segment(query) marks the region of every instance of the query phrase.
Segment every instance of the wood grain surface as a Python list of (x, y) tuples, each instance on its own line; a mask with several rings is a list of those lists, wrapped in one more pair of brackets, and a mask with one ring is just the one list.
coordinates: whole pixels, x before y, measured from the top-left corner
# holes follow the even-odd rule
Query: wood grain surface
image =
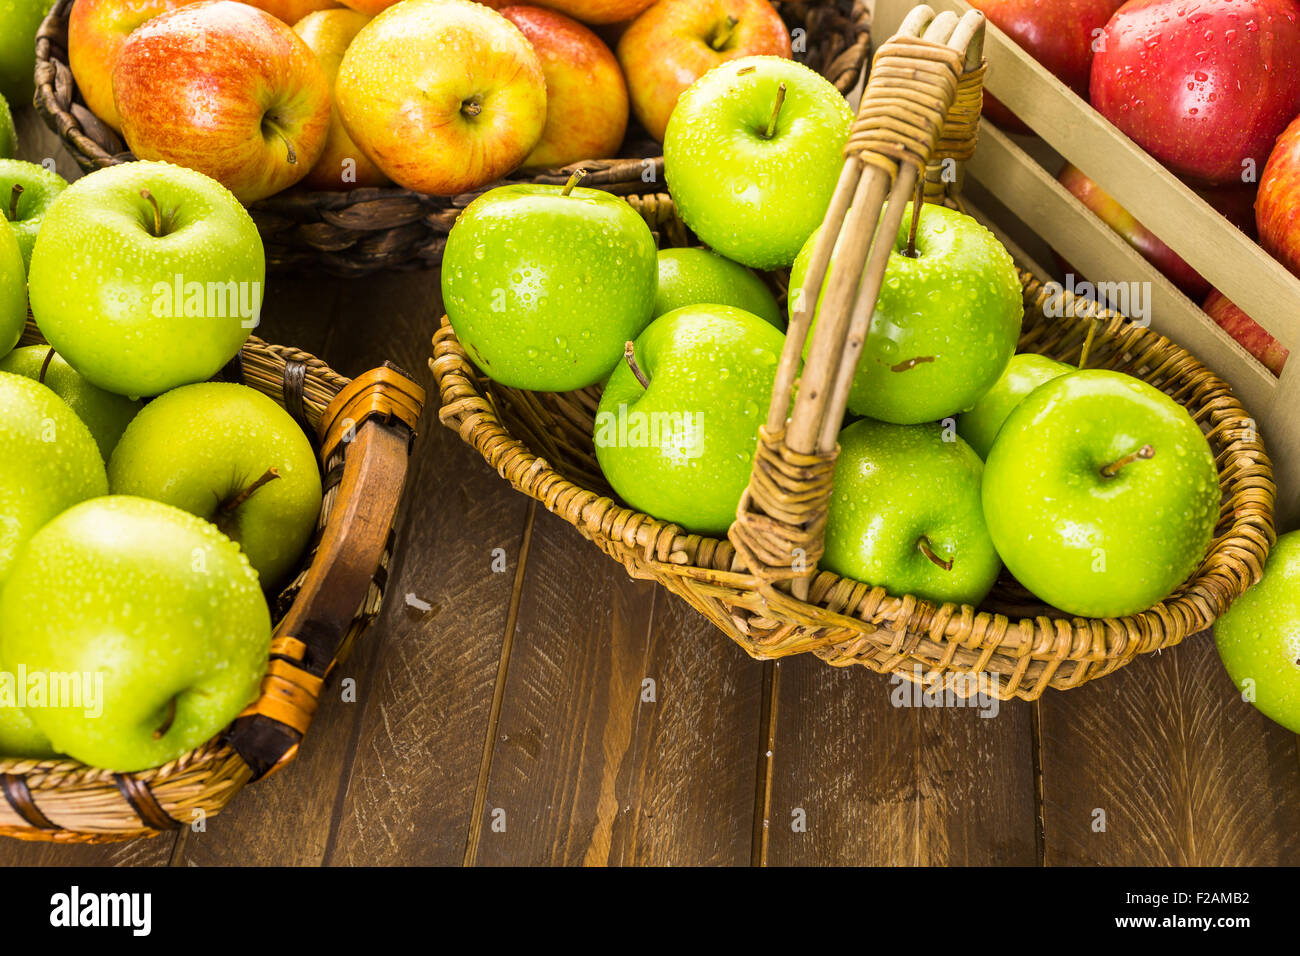
[[(975, 707), (898, 706), (897, 684), (862, 668), (834, 669), (808, 656), (775, 664), (754, 662), (672, 594), (629, 577), (567, 525), (515, 493), (429, 411), (417, 439), (384, 612), (333, 678), (299, 758), (281, 773), (247, 788), (205, 830), (115, 846), (63, 847), (0, 839), (0, 865), (519, 864), (607, 865), (1020, 864), (1300, 863), (1300, 767), (1296, 739), (1239, 700), (1206, 634), (1075, 691), (1051, 693), (1037, 705), (1003, 703), (987, 718)], [(390, 358), (432, 388), (425, 360), (441, 310), (436, 271), (345, 281), (274, 278), (269, 285), (261, 336), (306, 349), (351, 376)], [(29, 109), (18, 114), (29, 156), (55, 152)], [(355, 681), (356, 702), (343, 701), (344, 679)]]

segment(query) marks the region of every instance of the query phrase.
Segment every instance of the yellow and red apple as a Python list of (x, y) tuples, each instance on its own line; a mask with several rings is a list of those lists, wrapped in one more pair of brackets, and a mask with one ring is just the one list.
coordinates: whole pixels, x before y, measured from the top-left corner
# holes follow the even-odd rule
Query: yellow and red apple
[(1295, 274), (1300, 276), (1300, 118), (1296, 118), (1283, 132), (1275, 142), (1261, 178), (1255, 209), (1260, 241), (1265, 249)]
[(122, 123), (113, 98), (112, 75), (128, 36), (144, 23), (163, 13), (191, 3), (196, 0), (79, 0), (73, 5), (68, 24), (68, 46), (69, 62), (73, 77), (87, 106), (104, 123), (120, 132)]
[(613, 157), (617, 153), (626, 131), (629, 109), (627, 89), (621, 69), (609, 48), (591, 30), (569, 17), (554, 11), (525, 4), (502, 7), (500, 12), (520, 29), (540, 58), (547, 89), (547, 121), (542, 137), (522, 164), (531, 167), (560, 167), (580, 160)]
[[(354, 188), (383, 186), (390, 182), (381, 169), (366, 157), (347, 134), (336, 109), (332, 107), (329, 131), (323, 153), (302, 182), (306, 187), (323, 190), (346, 190)], [(343, 55), (355, 36), (370, 20), (370, 16), (345, 8), (312, 12), (294, 25), (294, 30), (308, 45), (316, 56), (332, 90)]]
[(226, 186), (241, 202), (249, 203), (286, 189), (306, 176), (324, 149), (330, 121), (330, 87), (312, 50), (286, 25), (265, 11), (230, 0), (218, 0), (180, 8), (151, 20), (129, 36), (114, 72), (114, 91), (125, 140), (139, 159), (166, 161), (202, 172)]
[(271, 14), (286, 24), (292, 26), (313, 12), (339, 8), (341, 4), (333, 0), (242, 0)]
[(724, 62), (753, 55), (791, 56), (791, 40), (784, 22), (767, 0), (660, 0), (631, 23), (618, 42), (616, 54), (627, 78), (632, 108), (638, 120), (652, 137), (662, 142), (669, 118), (681, 93), (705, 73)]
[(407, 0), (379, 14), (357, 34), (344, 55), (335, 84), (335, 103), (349, 136), (390, 179), (407, 189), (449, 197), (476, 189), (516, 169), (540, 142), (546, 122), (548, 93), (540, 59), (521, 31), (500, 13), (471, 0)]
[(1225, 331), (1263, 365), (1276, 375), (1280, 375), (1289, 355), (1289, 351), (1261, 326), (1217, 290), (1212, 290), (1202, 308)]
[[(653, 4), (656, 0), (544, 0), (543, 5), (563, 13), (573, 18), (588, 24), (612, 24), (632, 19)], [(491, 6), (503, 6), (499, 3), (490, 3)]]

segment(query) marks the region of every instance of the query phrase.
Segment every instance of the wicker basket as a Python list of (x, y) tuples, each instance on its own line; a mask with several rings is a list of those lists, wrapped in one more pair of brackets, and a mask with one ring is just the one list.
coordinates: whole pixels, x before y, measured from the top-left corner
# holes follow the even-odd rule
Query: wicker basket
[[(273, 629), (269, 666), (258, 698), (218, 737), (161, 768), (129, 774), (112, 773), (69, 760), (0, 759), (0, 835), (50, 842), (101, 843), (153, 835), (186, 826), (220, 811), (243, 786), (285, 766), (295, 755), (314, 714), (325, 678), (379, 612), (386, 582), (392, 525), (403, 487), (412, 437), (425, 400), (424, 390), (394, 366), (386, 365), (349, 381), (309, 354), (251, 338), (219, 379), (242, 382), (276, 399), (309, 433), (322, 463), (324, 496), (316, 533), (297, 577), (271, 603)], [(22, 344), (44, 342), (30, 323)]]
[[(818, 570), (826, 508), (848, 388), (882, 278), (890, 243), (870, 246), (885, 195), (893, 196), (879, 235), (894, 237), (905, 203), (924, 176), (927, 198), (944, 180), (945, 160), (967, 158), (974, 150), (983, 73), (981, 15), (934, 17), (928, 8), (918, 8), (897, 36), (878, 52), (848, 148), (845, 169), (805, 282), (818, 289), (842, 222), (844, 234), (835, 276), (864, 276), (859, 287), (831, 282), (791, 414), (791, 396), (810, 319), (806, 309), (793, 315), (767, 424), (761, 429), (753, 476), (727, 540), (691, 534), (613, 501), (596, 462), (592, 436), (598, 389), (561, 394), (516, 391), (483, 380), (445, 321), (435, 337), (431, 367), (441, 394), (441, 418), (519, 490), (542, 502), (638, 577), (659, 581), (699, 610), (756, 659), (771, 659), (810, 651), (834, 666), (857, 664), (960, 694), (979, 692), (1033, 700), (1049, 687), (1070, 688), (1113, 671), (1140, 655), (1171, 646), (1207, 626), (1258, 577), (1274, 538), (1272, 468), (1251, 420), (1225, 384), (1180, 347), (1148, 329), (1065, 292), (1055, 301), (1031, 274), (1021, 273), (1026, 314), (1019, 348), (1065, 361), (1118, 370), (1143, 379), (1181, 403), (1206, 432), (1219, 468), (1222, 508), (1211, 548), (1200, 568), (1167, 599), (1144, 613), (1117, 619), (1073, 618), (1038, 601), (1005, 574), (981, 608), (933, 603)], [(662, 202), (651, 210), (661, 223), (669, 217)], [(791, 557), (797, 548), (806, 556), (805, 571)]]
[[(350, 191), (311, 191), (296, 188), (252, 204), (249, 209), (263, 237), (269, 269), (285, 272), (321, 271), (346, 278), (380, 270), (422, 268), (439, 264), (448, 232), (462, 209), (485, 189), (450, 198), (432, 196), (395, 188), (360, 188)], [(57, 0), (36, 36), (35, 105), (49, 127), (58, 134), (77, 163), (86, 172), (134, 159), (119, 136), (91, 113), (81, 99), (68, 64), (67, 45), (68, 22), (74, 0)], [(816, 69), (847, 94), (859, 77), (869, 48), (869, 16), (865, 0), (775, 0), (775, 5), (792, 30), (801, 30), (795, 58)], [(588, 171), (583, 185), (624, 195), (653, 194), (662, 189), (662, 158), (659, 145), (634, 125), (630, 130), (620, 158), (593, 158), (558, 169), (521, 171), (503, 181), (564, 184), (578, 167)]]

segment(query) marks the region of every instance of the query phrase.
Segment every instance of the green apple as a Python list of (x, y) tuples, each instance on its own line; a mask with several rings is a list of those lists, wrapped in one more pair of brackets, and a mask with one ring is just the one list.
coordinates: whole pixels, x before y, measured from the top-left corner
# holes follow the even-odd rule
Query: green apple
[[(909, 203), (887, 264), (886, 275), (848, 399), (848, 408), (857, 414), (901, 425), (937, 420), (968, 410), (1001, 376), (1018, 342), (1024, 311), (1020, 283), (1013, 259), (997, 239), (973, 218), (941, 206), (925, 204), (917, 229), (915, 258), (906, 254), (911, 216)], [(815, 240), (815, 233), (802, 250), (791, 272), (790, 301), (796, 305), (805, 293), (802, 287)], [(805, 356), (814, 340), (811, 330), (805, 346)]]
[(141, 403), (96, 387), (87, 381), (48, 346), (34, 345), (16, 349), (0, 360), (0, 370), (37, 380), (48, 387), (67, 403), (91, 432), (105, 462), (111, 454), (127, 425), (141, 407)]
[(13, 568), (16, 553), (23, 543), (50, 519), (74, 503), (107, 493), (106, 470), (93, 436), (68, 405), (47, 387), (23, 376), (0, 372), (0, 585)]
[(41, 707), (28, 703), (26, 713), (57, 750), (90, 765), (117, 772), (134, 772), (167, 763), (217, 735), (255, 698), (268, 661), (271, 627), (269, 611), (254, 571), (239, 548), (209, 523), (171, 506), (134, 497), (108, 496), (75, 505), (47, 524), (28, 542), (0, 598), (0, 665), (12, 673), (22, 666), (28, 674), (77, 675), (100, 682), (96, 714), (81, 701), (47, 699)]
[(0, 159), (0, 211), (17, 237), (22, 253), (25, 268), (30, 268), (31, 255), (45, 214), (56, 198), (67, 188), (68, 184), (62, 177), (41, 165), (18, 160)]
[(159, 500), (209, 520), (242, 547), (265, 587), (272, 587), (294, 568), (310, 539), (320, 513), (322, 490), (315, 454), (306, 434), (287, 412), (267, 396), (250, 387), (229, 383), (200, 383), (175, 389), (152, 401), (130, 422), (108, 465), (110, 492)]
[(834, 485), (828, 513), (822, 567), (852, 579), (882, 587), (894, 595), (910, 594), (938, 603), (979, 604), (991, 589), (1002, 566), (985, 524), (981, 501), (982, 462), (972, 449), (949, 429), (937, 424), (895, 425), (862, 419), (846, 427), (839, 435), (840, 452), (835, 466)]
[(0, 94), (0, 158), (10, 158), (14, 156), (17, 148), (17, 133), (10, 108), (4, 96)]
[(777, 301), (763, 281), (747, 268), (708, 250), (700, 248), (668, 248), (658, 252), (658, 288), (652, 313), (656, 317), (689, 305), (706, 304), (729, 305), (758, 316), (779, 329), (784, 330), (785, 321)]
[(13, 103), (30, 105), (34, 95), (35, 39), (39, 26), (53, 4), (53, 0), (0, 0), (0, 94)]
[(981, 492), (990, 535), (1009, 571), (1037, 597), (1073, 615), (1117, 618), (1145, 610), (1162, 600), (1200, 566), (1210, 544), (1219, 513), (1220, 493), (1214, 456), (1204, 435), (1185, 409), (1157, 389), (1131, 376), (1108, 370), (1083, 370), (1066, 374), (1040, 385), (1006, 418), (987, 458)]
[(986, 393), (978, 399), (971, 409), (957, 418), (957, 432), (982, 459), (986, 457), (1003, 422), (1015, 407), (1040, 384), (1075, 370), (1072, 366), (1035, 353), (1019, 353), (1012, 356), (1002, 375)]
[(624, 343), (636, 337), (650, 321), (656, 286), (656, 247), (648, 226), (627, 201), (600, 190), (573, 187), (572, 181), (566, 187), (524, 184), (496, 187), (473, 201), (458, 218), (447, 240), (441, 273), (441, 289), (450, 324), (469, 355), (487, 376), (506, 386), (543, 391), (568, 391), (601, 382), (622, 358)]
[(0, 355), (8, 353), (18, 343), (25, 325), (28, 309), (26, 273), (17, 239), (9, 229), (0, 225)]
[(77, 180), (57, 198), (44, 217), (32, 256), (29, 285), (32, 312), (47, 341), (80, 373), (98, 387), (128, 396), (152, 396), (178, 386), (209, 379), (234, 357), (259, 321), (265, 268), (262, 240), (249, 214), (224, 186), (198, 172), (159, 162), (137, 162), (106, 167)]
[(754, 56), (730, 61), (712, 69), (682, 93), (670, 117), (664, 141), (665, 179), (682, 219), (705, 244), (726, 257), (750, 267), (766, 269), (788, 268), (809, 236), (821, 224), (843, 166), (843, 150), (854, 114), (845, 99), (827, 80), (800, 63), (774, 56)]
[(1300, 733), (1300, 534), (1300, 530), (1278, 538), (1266, 562), (1261, 580), (1247, 590), (1212, 627), (1222, 662), (1234, 684), (1263, 714), (1295, 733)]
[(32, 758), (41, 759), (57, 756), (47, 737), (37, 728), (22, 708), (8, 699), (17, 694), (16, 679), (12, 675), (0, 674), (0, 758)]
[(655, 319), (634, 343), (635, 370), (627, 360), (615, 367), (599, 403), (594, 434), (598, 462), (611, 487), (633, 508), (701, 534), (722, 535), (734, 520), (739, 500), (749, 480), (759, 428), (765, 417), (785, 336), (759, 317), (723, 304), (684, 307)]

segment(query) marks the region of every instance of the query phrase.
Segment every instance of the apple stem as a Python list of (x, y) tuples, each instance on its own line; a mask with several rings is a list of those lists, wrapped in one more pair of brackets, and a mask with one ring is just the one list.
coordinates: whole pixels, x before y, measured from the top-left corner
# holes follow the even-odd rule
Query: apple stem
[(728, 15), (724, 24), (719, 28), (710, 42), (710, 46), (715, 50), (722, 50), (731, 37), (739, 21), (734, 15)]
[(177, 705), (177, 699), (175, 695), (168, 700), (167, 709), (163, 722), (153, 733), (154, 740), (160, 739), (168, 733), (172, 726), (176, 715)]
[(15, 223), (18, 219), (18, 214), (17, 212), (19, 200), (25, 190), (21, 184), (16, 183), (12, 186), (8, 210), (8, 219)]
[(264, 128), (269, 128), (275, 135), (279, 137), (286, 147), (287, 155), (287, 162), (291, 165), (297, 165), (297, 159), (296, 152), (292, 143), (282, 129), (273, 121), (264, 116), (263, 121)]
[(644, 389), (648, 389), (650, 384), (649, 380), (637, 363), (634, 352), (634, 342), (629, 340), (625, 344), (625, 350), (624, 354), (625, 360), (635, 377)]
[(931, 543), (926, 535), (922, 535), (917, 542), (917, 546), (924, 556), (938, 567), (946, 571), (951, 571), (953, 566), (953, 560), (940, 558), (932, 548)]
[(920, 178), (917, 183), (909, 229), (908, 239), (903, 254), (910, 258), (918, 258), (916, 246), (916, 239), (920, 215), (924, 205), (924, 179)]
[(256, 480), (236, 495), (221, 504), (218, 510), (218, 514), (228, 514), (232, 512), (244, 503), (259, 489), (270, 482), (281, 477), (277, 468), (272, 466)]
[(779, 115), (786, 97), (787, 87), (783, 81), (778, 88), (776, 98), (771, 116), (764, 135), (766, 139), (771, 139), (775, 133)]
[(1155, 453), (1154, 449), (1150, 444), (1146, 444), (1136, 451), (1122, 457), (1113, 462), (1102, 467), (1099, 471), (1104, 478), (1114, 478), (1124, 466), (1140, 459), (1151, 459)]
[(149, 203), (153, 211), (154, 225), (154, 237), (160, 237), (163, 235), (163, 227), (161, 210), (156, 199), (152, 194), (149, 189), (145, 188), (140, 190), (140, 195)]
[(562, 190), (561, 196), (569, 196), (574, 188), (586, 177), (588, 171), (584, 168), (578, 168), (568, 179)]
[(38, 382), (44, 385), (47, 371), (56, 353), (54, 348), (49, 348), (44, 358), (38, 377)]

